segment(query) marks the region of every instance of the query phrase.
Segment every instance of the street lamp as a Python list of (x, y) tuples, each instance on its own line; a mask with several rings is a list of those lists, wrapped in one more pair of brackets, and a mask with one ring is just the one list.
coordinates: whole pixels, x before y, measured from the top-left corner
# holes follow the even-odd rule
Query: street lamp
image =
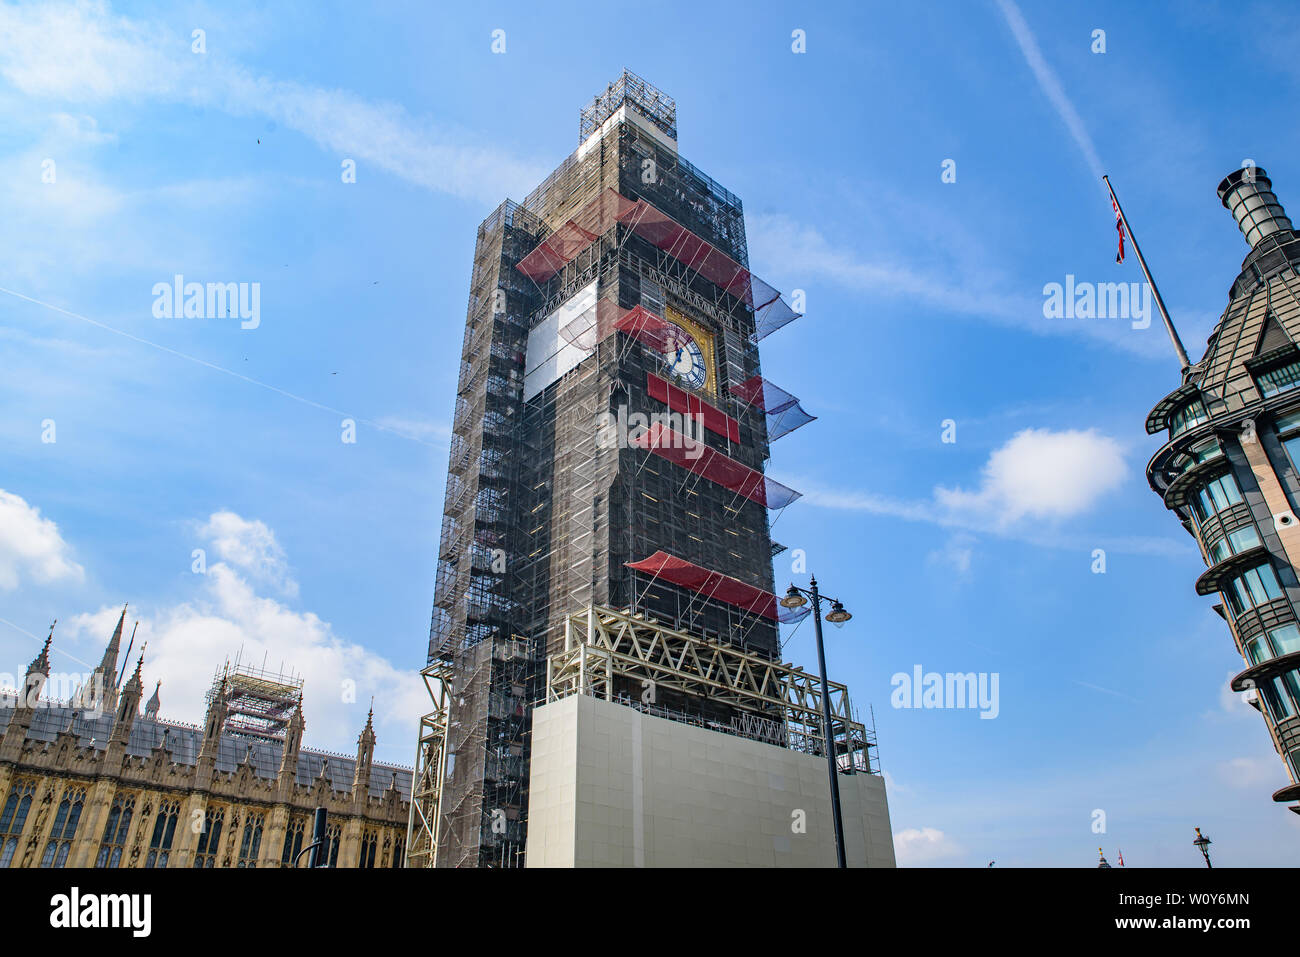
[(820, 676), (823, 731), (828, 769), (838, 868), (846, 868), (846, 856), (844, 840), (837, 766), (829, 702), (829, 689), (825, 659), (822, 630), (821, 601), (830, 601), (831, 609), (825, 620), (838, 624), (848, 621), (852, 617), (839, 600), (821, 597), (815, 577), (810, 577), (810, 587), (807, 591), (791, 584), (780, 604), (784, 607), (794, 609), (806, 604), (805, 594), (812, 601)]
[(309, 863), (309, 868), (329, 867), (329, 855), (324, 851), (328, 842), (327, 833), (327, 809), (323, 807), (316, 807), (314, 814), (314, 823), (311, 843), (301, 849), (290, 866), (296, 868), (302, 855), (310, 852)]
[(1212, 864), (1209, 856), (1208, 847), (1212, 842), (1209, 838), (1202, 835), (1199, 827), (1195, 828), (1197, 837), (1192, 843), (1198, 847), (1202, 854), (1205, 860), (1207, 868), (1212, 868)]

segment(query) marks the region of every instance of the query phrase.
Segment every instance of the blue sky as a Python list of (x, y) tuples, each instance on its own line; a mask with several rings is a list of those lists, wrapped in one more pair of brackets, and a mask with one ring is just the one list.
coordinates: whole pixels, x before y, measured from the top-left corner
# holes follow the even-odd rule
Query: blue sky
[[(375, 695), (380, 757), (409, 764), (428, 627), (450, 421), (476, 225), (505, 197), (520, 198), (576, 147), (578, 110), (626, 65), (676, 97), (682, 154), (745, 200), (753, 269), (780, 288), (806, 290), (807, 316), (763, 341), (765, 373), (821, 418), (775, 444), (769, 474), (805, 492), (773, 528), (855, 615), (827, 638), (831, 669), (875, 715), (902, 864), (1091, 865), (1099, 844), (1133, 865), (1197, 866), (1193, 826), (1209, 833), (1220, 865), (1293, 865), (1300, 821), (1267, 797), (1287, 781), (1259, 716), (1224, 688), (1240, 665), (1225, 627), (1192, 586), (1203, 566), (1192, 542), (1146, 486), (1142, 468), (1159, 443), (1142, 429), (1148, 409), (1179, 382), (1159, 321), (1137, 331), (1124, 319), (1044, 319), (1047, 282), (1140, 280), (1135, 260), (1114, 264), (1115, 225), (1098, 175), (1109, 171), (1193, 358), (1198, 358), (1247, 248), (1213, 189), (1247, 158), (1268, 169), (1282, 203), (1300, 204), (1295, 103), (1300, 16), (1282, 4), (881, 4), (608, 5), (595, 17), (578, 5), (280, 4), (270, 13), (245, 4), (0, 5), (0, 536), (0, 671), (20, 672), (56, 616), (55, 669), (78, 672), (94, 662), (123, 601), (150, 645), (145, 677), (162, 680), (163, 713), (194, 722), (213, 670), (235, 652), (306, 677), (307, 744), (349, 753)], [(191, 280), (260, 283), (260, 323), (154, 317), (152, 287), (180, 273)], [(999, 713), (891, 708), (891, 676), (923, 670), (999, 674)], [(786, 659), (814, 664), (810, 627), (790, 636)], [(358, 421), (356, 444), (340, 441), (345, 417)], [(806, 31), (807, 53), (791, 52), (794, 29)], [(491, 52), (494, 29), (505, 30), (506, 53)], [(1106, 574), (1091, 571), (1096, 548), (1106, 550)]]

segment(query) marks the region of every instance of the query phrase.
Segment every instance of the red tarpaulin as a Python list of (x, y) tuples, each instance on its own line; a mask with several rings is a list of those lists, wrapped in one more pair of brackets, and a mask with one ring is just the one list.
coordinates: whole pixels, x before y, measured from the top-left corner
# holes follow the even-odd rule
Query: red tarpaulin
[(627, 333), (658, 352), (663, 353), (669, 351), (671, 340), (674, 333), (674, 327), (660, 317), (638, 305), (627, 312), (613, 324), (613, 328)]
[(675, 327), (639, 305), (629, 310), (618, 306), (611, 298), (601, 298), (594, 307), (571, 320), (559, 330), (561, 337), (567, 342), (589, 351), (616, 331), (625, 332), (659, 353), (671, 351)]
[(780, 292), (721, 251), (644, 200), (638, 200), (629, 207), (620, 205), (617, 217), (619, 222), (629, 225), (635, 233), (687, 266), (697, 271), (711, 282), (750, 305), (755, 311), (755, 342), (800, 316), (780, 297)]
[(691, 589), (708, 598), (713, 598), (773, 620), (778, 620), (778, 603), (775, 595), (731, 577), (707, 569), (661, 551), (639, 562), (626, 563), (627, 567), (650, 574), (667, 582)]
[(644, 431), (629, 439), (629, 443), (648, 450), (684, 468), (767, 508), (784, 508), (800, 496), (798, 492), (768, 478), (761, 472), (754, 470), (697, 440), (679, 433), (657, 421)]
[(537, 283), (545, 282), (617, 223), (625, 225), (638, 235), (752, 307), (755, 313), (755, 341), (800, 316), (781, 297), (779, 291), (753, 274), (726, 254), (644, 200), (630, 200), (608, 187), (520, 261), (516, 268)]
[(698, 397), (672, 384), (652, 373), (647, 373), (647, 389), (650, 397), (667, 404), (671, 410), (701, 420), (709, 430), (734, 442), (739, 442), (739, 428), (736, 420)]
[(537, 283), (546, 281), (575, 258), (597, 238), (609, 230), (620, 218), (619, 213), (629, 209), (635, 204), (608, 187), (573, 217), (557, 229), (517, 264), (516, 268)]

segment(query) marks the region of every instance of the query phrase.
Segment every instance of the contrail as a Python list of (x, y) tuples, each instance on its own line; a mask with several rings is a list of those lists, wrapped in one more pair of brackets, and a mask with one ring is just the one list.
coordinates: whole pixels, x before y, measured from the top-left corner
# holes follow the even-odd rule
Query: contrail
[(1059, 80), (1044, 58), (1035, 38), (1014, 0), (996, 0), (999, 7), (1042, 91), (1064, 123), (1090, 168), (1095, 181), (1100, 183), (1104, 170), (1093, 141), (1082, 119), (1062, 87)]

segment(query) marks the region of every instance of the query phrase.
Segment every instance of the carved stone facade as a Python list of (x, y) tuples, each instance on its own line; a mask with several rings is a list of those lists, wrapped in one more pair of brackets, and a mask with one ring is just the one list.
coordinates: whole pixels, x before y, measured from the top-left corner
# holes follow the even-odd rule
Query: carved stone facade
[(125, 609), (101, 665), (86, 687), (68, 703), (40, 700), (50, 669), (50, 638), (27, 670), (21, 691), (0, 693), (0, 867), (306, 867), (315, 807), (328, 809), (327, 859), (336, 867), (403, 867), (412, 771), (374, 763), (373, 711), (360, 735), (355, 758), (304, 749), (302, 707), (295, 706), (282, 734), (263, 737), (232, 732), (223, 722), (223, 695), (212, 696), (203, 728), (158, 719), (158, 689), (141, 715), (143, 653), (130, 679), (118, 690), (114, 679)]

